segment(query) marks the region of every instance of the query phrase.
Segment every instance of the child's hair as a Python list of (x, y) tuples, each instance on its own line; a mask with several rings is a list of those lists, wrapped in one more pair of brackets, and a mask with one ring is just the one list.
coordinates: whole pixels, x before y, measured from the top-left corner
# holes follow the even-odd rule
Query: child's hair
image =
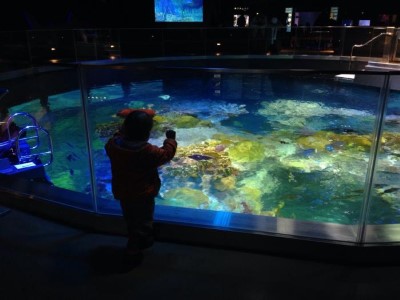
[(150, 115), (143, 111), (133, 111), (127, 115), (122, 126), (122, 131), (125, 136), (128, 140), (136, 140), (147, 141), (150, 136), (150, 132), (153, 126), (153, 119)]

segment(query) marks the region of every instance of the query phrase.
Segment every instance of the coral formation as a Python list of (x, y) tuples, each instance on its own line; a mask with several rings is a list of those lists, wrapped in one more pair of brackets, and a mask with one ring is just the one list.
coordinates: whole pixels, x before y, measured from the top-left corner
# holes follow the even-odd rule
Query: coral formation
[(158, 203), (164, 205), (168, 205), (180, 207), (192, 208), (196, 208), (207, 209), (209, 205), (209, 198), (201, 191), (194, 189), (184, 187), (170, 190), (163, 194), (163, 200)]
[(228, 148), (228, 154), (231, 160), (236, 163), (240, 163), (255, 162), (263, 160), (265, 156), (264, 154), (265, 146), (260, 143), (256, 141), (246, 140), (233, 145)]

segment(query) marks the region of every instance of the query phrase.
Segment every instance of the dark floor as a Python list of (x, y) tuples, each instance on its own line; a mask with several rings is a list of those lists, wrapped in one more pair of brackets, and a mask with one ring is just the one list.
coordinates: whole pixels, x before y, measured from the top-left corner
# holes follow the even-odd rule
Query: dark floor
[(119, 260), (125, 241), (124, 237), (92, 233), (58, 224), (17, 210), (0, 207), (0, 299), (182, 299), (318, 299), (398, 299), (400, 292), (400, 266), (361, 266), (337, 265), (321, 262), (295, 259), (259, 254), (198, 247), (162, 242), (157, 242), (153, 248), (146, 253), (144, 263), (129, 273), (118, 273)]

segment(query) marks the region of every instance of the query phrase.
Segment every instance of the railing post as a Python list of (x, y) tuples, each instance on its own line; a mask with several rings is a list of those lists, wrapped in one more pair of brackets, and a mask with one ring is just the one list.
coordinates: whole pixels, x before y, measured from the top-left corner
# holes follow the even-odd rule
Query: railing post
[(395, 28), (393, 27), (387, 27), (386, 30), (387, 35), (385, 37), (384, 41), (383, 56), (382, 56), (385, 61), (390, 62), (392, 57), (392, 49), (394, 48), (392, 42), (394, 38), (396, 38), (395, 32)]
[(371, 202), (371, 197), (374, 179), (374, 177), (380, 145), (382, 135), (387, 104), (390, 92), (390, 75), (385, 75), (384, 80), (379, 99), (378, 109), (374, 127), (375, 131), (373, 135), (372, 144), (365, 185), (365, 188), (362, 206), (361, 208), (360, 219), (358, 230), (357, 238), (356, 242), (360, 244), (365, 243), (366, 233), (366, 228), (368, 224), (368, 215), (370, 210)]
[(398, 29), (394, 29), (394, 36), (392, 42), (393, 48), (392, 46), (392, 51), (390, 55), (390, 61), (393, 62), (398, 62), (400, 61), (400, 57), (398, 57), (398, 53), (400, 56), (400, 28), (396, 28)]
[(88, 100), (87, 83), (84, 77), (82, 64), (78, 64), (78, 71), (79, 85), (81, 93), (82, 106), (85, 131), (85, 135), (88, 154), (89, 165), (90, 173), (90, 179), (91, 185), (92, 199), (93, 209), (96, 214), (98, 212), (97, 199), (97, 186), (96, 182), (95, 173), (94, 162), (92, 152), (92, 148), (90, 136), (90, 131), (88, 111)]

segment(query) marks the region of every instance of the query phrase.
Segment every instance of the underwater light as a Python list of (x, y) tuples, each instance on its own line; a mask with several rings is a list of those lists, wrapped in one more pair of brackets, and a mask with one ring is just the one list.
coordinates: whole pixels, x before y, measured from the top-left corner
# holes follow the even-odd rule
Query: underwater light
[(56, 51), (56, 48), (52, 47), (49, 49), (52, 51)]

